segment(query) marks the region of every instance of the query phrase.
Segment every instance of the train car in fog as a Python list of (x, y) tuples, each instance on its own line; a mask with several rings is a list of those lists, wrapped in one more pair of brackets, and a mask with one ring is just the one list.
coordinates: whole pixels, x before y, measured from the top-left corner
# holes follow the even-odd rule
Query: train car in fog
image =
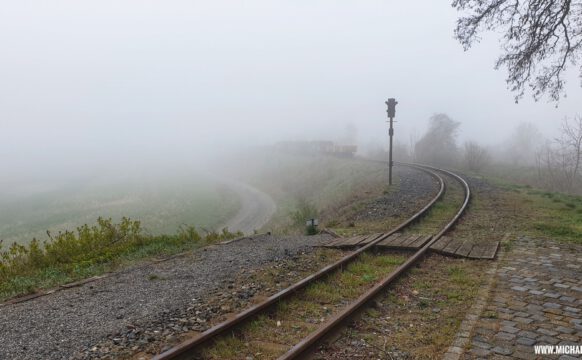
[(282, 141), (275, 144), (275, 148), (280, 151), (299, 154), (312, 155), (322, 154), (326, 155), (342, 157), (353, 157), (357, 151), (357, 145), (347, 145), (337, 144), (332, 141), (318, 140), (314, 141)]

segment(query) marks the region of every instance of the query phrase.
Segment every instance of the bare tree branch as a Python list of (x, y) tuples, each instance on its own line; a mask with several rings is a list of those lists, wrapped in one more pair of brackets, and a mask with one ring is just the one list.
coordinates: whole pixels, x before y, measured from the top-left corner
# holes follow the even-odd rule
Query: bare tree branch
[[(455, 35), (466, 50), (480, 40), (479, 34), (483, 31), (495, 30), (503, 32), (503, 52), (496, 61), (495, 68), (505, 67), (508, 71), (506, 81), (509, 89), (516, 93), (515, 100), (521, 99), (528, 87), (536, 101), (546, 94), (556, 103), (564, 94), (564, 81), (563, 74), (570, 62), (572, 66), (576, 66), (582, 54), (582, 0), (454, 0), (452, 6), (465, 14), (458, 19)], [(582, 66), (579, 73), (582, 79)]]

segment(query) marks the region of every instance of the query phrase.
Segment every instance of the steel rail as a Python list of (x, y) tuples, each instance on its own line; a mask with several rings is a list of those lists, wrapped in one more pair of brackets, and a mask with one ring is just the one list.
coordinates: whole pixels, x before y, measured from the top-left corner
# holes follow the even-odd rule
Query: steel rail
[(400, 165), (412, 167), (427, 173), (436, 179), (439, 183), (439, 189), (436, 195), (420, 210), (412, 216), (384, 235), (335, 262), (304, 278), (298, 282), (282, 290), (263, 301), (239, 313), (234, 317), (216, 325), (195, 337), (185, 341), (175, 346), (164, 352), (153, 357), (152, 360), (163, 360), (178, 359), (188, 355), (192, 350), (199, 347), (221, 334), (233, 328), (245, 320), (257, 314), (290, 295), (305, 287), (314, 281), (327, 275), (333, 271), (346, 265), (363, 253), (370, 249), (380, 242), (397, 232), (405, 228), (425, 214), (442, 196), (445, 190), (445, 184), (443, 178), (431, 169), (426, 168), (413, 164), (400, 164)]
[(287, 353), (278, 358), (278, 360), (287, 360), (300, 358), (305, 356), (308, 351), (320, 340), (330, 333), (387, 286), (423, 257), (430, 247), (444, 235), (447, 231), (451, 229), (462, 215), (468, 205), (471, 195), (470, 188), (468, 184), (463, 178), (456, 174), (447, 170), (440, 169), (425, 165), (412, 165), (443, 172), (453, 177), (460, 182), (464, 189), (465, 197), (462, 204), (451, 221), (444, 226), (441, 231), (437, 234), (425, 245), (396, 269), (385, 277), (381, 282), (377, 284), (344, 309), (329, 320), (321, 327), (312, 333), (290, 349)]

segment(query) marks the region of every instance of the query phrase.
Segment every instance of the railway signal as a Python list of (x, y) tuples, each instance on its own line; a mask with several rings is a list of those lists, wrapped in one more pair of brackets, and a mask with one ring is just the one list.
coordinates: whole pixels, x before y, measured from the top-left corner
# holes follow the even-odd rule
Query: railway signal
[(395, 108), (398, 103), (394, 98), (389, 98), (385, 103), (387, 106), (387, 113), (389, 120), (389, 185), (392, 185), (392, 176), (393, 158), (392, 154), (393, 144), (393, 136), (394, 132), (393, 127), (393, 119), (395, 116)]

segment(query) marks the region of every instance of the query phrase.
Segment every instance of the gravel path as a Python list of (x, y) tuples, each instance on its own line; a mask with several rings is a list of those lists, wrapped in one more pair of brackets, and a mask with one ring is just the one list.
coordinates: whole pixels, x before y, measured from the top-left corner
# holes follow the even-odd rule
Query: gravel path
[(280, 237), (264, 235), (207, 248), (169, 261), (132, 268), (80, 287), (61, 291), (26, 302), (0, 307), (0, 359), (68, 359), (103, 339), (108, 335), (139, 323), (155, 322), (162, 315), (188, 306), (192, 300), (214, 290), (225, 280), (233, 277), (242, 269), (253, 269), (265, 263), (293, 255), (313, 245), (330, 240), (328, 235), (306, 237), (302, 236)]
[(226, 222), (221, 228), (226, 227), (232, 232), (240, 231), (245, 234), (253, 233), (255, 230), (259, 230), (271, 219), (277, 208), (275, 203), (269, 195), (247, 184), (231, 180), (220, 180), (238, 194), (240, 199), (241, 207), (234, 217)]

